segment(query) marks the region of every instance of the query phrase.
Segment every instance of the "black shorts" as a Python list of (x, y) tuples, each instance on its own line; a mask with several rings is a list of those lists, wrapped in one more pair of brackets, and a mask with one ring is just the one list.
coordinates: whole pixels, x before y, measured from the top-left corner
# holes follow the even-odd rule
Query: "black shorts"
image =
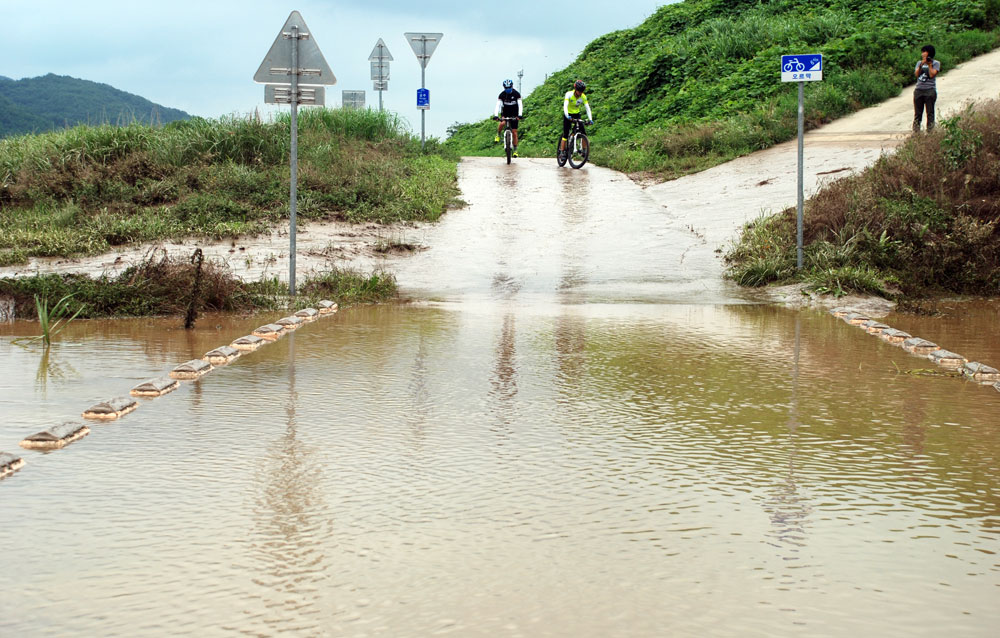
[(518, 121), (516, 112), (512, 114), (501, 113), (500, 117), (509, 117), (514, 119), (505, 122), (512, 130), (518, 130)]
[[(580, 120), (581, 118), (581, 114), (570, 114), (569, 118), (564, 117), (563, 124), (563, 133), (562, 137), (567, 138), (569, 134), (570, 129), (572, 120)], [(580, 126), (580, 131), (585, 133), (584, 126), (581, 120)]]

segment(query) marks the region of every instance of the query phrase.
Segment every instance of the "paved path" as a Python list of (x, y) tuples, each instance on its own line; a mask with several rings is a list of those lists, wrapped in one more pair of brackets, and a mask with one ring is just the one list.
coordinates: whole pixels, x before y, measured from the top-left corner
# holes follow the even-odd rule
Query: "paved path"
[[(766, 212), (776, 212), (796, 204), (797, 142), (793, 140), (680, 179), (647, 187), (646, 192), (660, 204), (677, 213), (707, 238), (707, 249), (712, 250), (727, 245), (744, 223)], [(892, 151), (909, 134), (913, 116), (912, 87), (907, 87), (901, 95), (810, 132), (805, 137), (805, 194), (807, 198), (816, 192), (824, 183), (867, 167), (883, 153)], [(990, 53), (976, 58), (938, 76), (938, 119), (951, 115), (965, 107), (969, 102), (1000, 97), (1000, 85), (993, 80), (1000, 65), (1000, 48)]]

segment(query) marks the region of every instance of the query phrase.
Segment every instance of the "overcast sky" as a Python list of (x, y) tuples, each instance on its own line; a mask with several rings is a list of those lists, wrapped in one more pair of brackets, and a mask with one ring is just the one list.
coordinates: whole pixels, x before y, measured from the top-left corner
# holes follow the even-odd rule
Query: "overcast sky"
[(419, 135), (421, 118), (415, 107), (415, 94), (420, 85), (420, 66), (402, 34), (407, 31), (445, 33), (427, 68), (427, 86), (431, 92), (431, 109), (427, 115), (427, 134), (443, 137), (447, 126), (456, 121), (473, 121), (491, 115), (502, 80), (523, 70), (523, 93), (542, 82), (546, 74), (567, 66), (591, 40), (605, 33), (638, 25), (668, 0), (577, 0), (572, 3), (518, 0), (492, 3), (463, 0), (245, 0), (144, 2), (111, 0), (0, 0), (0, 75), (16, 79), (52, 73), (96, 81), (199, 116), (212, 117), (289, 107), (264, 107), (263, 88), (251, 79), (292, 9), (300, 11), (338, 82), (327, 90), (327, 106), (340, 106), (342, 89), (365, 90), (368, 105), (378, 106), (378, 94), (372, 90), (368, 57), (379, 37), (383, 38), (392, 56), (389, 90), (383, 94), (384, 106), (404, 116)]

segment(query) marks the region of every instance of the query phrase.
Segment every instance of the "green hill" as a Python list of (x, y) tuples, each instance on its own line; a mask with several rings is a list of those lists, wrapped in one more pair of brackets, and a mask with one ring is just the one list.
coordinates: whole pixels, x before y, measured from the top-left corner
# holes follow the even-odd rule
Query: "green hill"
[(164, 123), (191, 118), (183, 111), (159, 105), (139, 96), (122, 91), (108, 85), (70, 77), (49, 74), (41, 77), (14, 80), (0, 76), (0, 137), (48, 131), (83, 124), (96, 124)]
[[(597, 124), (590, 129), (593, 161), (625, 171), (653, 171), (667, 177), (699, 170), (796, 136), (797, 96), (794, 83), (780, 83), (779, 64), (781, 54), (819, 52), (824, 54), (824, 81), (806, 87), (806, 121), (810, 128), (894, 96), (914, 80), (912, 71), (923, 44), (934, 44), (944, 72), (957, 63), (1000, 46), (1000, 0), (686, 0), (662, 7), (638, 27), (608, 34), (590, 43), (570, 66), (554, 73), (525, 99), (526, 120), (521, 124), (521, 155), (551, 156), (561, 130), (562, 96), (576, 78), (584, 80)], [(461, 154), (500, 154), (494, 145), (495, 123), (485, 121), (454, 127), (447, 144)]]

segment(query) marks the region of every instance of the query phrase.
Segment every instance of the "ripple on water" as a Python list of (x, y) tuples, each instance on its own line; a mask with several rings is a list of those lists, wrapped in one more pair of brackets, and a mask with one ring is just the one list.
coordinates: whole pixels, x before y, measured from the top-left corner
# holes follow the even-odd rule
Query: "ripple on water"
[[(460, 310), (448, 305), (353, 310), (310, 326), (154, 401), (115, 423), (97, 424), (87, 440), (54, 454), (26, 454), (29, 466), (0, 486), (6, 518), (0, 534), (7, 570), (0, 574), (0, 615), (15, 633), (38, 633), (42, 617), (53, 635), (284, 634), (612, 635), (657, 635), (665, 626), (680, 634), (771, 635), (804, 626), (829, 635), (874, 631), (888, 636), (959, 625), (981, 635), (999, 619), (990, 594), (999, 584), (995, 457), (1000, 437), (984, 420), (998, 405), (961, 380), (898, 374), (890, 362), (898, 350), (820, 313), (798, 315), (753, 307), (485, 306)], [(13, 401), (0, 435), (11, 442), (30, 419), (48, 418), (127, 388), (172, 364), (225, 342), (212, 332), (141, 349), (120, 340), (155, 340), (155, 333), (127, 332), (111, 325), (110, 336), (57, 354), (78, 376), (41, 386), (28, 375), (2, 375)], [(2, 343), (5, 365), (18, 372), (37, 364), (36, 354)]]

